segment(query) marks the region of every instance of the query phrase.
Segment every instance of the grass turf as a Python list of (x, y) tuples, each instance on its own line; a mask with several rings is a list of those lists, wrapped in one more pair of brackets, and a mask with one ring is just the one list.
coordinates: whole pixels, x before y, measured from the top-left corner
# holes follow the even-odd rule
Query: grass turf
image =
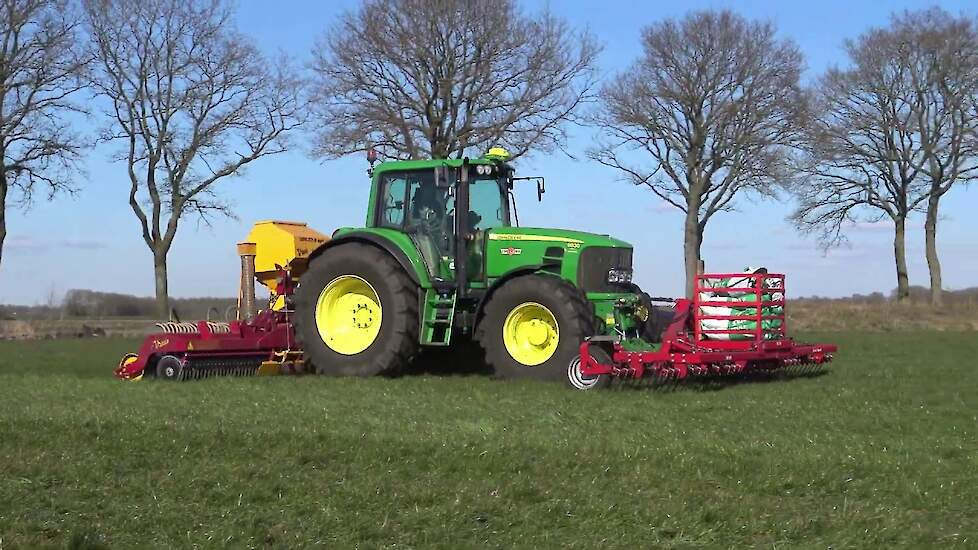
[(825, 376), (653, 390), (624, 388), (581, 394), (555, 384), (497, 382), (484, 377), (409, 376), (398, 379), (334, 379), (315, 377), (216, 379), (183, 383), (124, 383), (110, 378), (118, 356), (135, 345), (122, 339), (0, 343), (0, 548), (102, 545), (115, 548), (255, 546), (408, 547), (534, 546), (551, 547), (794, 547), (973, 546), (978, 544), (978, 375), (974, 362), (978, 349), (975, 333), (809, 335), (843, 346), (836, 363)]

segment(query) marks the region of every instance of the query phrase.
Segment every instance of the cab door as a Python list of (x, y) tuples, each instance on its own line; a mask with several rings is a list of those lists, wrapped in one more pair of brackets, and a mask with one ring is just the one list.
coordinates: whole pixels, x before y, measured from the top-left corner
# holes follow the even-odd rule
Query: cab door
[(454, 281), (454, 270), (456, 243), (454, 226), (455, 198), (451, 177), (455, 172), (440, 167), (436, 169), (385, 172), (381, 176), (381, 183), (378, 226), (402, 231), (409, 236), (422, 257), (433, 280), (442, 281)]
[(487, 177), (477, 177), (469, 184), (469, 203), (468, 222), (472, 244), (468, 251), (468, 272), (472, 280), (486, 281), (485, 268), (487, 248), (487, 230), (510, 226), (508, 203), (505, 185), (500, 180)]

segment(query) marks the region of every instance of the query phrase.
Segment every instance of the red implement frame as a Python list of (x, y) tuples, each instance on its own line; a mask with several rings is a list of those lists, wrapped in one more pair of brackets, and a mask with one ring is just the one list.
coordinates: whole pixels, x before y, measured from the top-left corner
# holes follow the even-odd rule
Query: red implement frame
[(206, 321), (196, 322), (197, 333), (158, 333), (146, 337), (136, 356), (135, 362), (123, 363), (115, 372), (116, 376), (123, 379), (133, 379), (139, 376), (160, 357), (166, 355), (177, 356), (185, 365), (188, 361), (201, 359), (212, 360), (222, 359), (233, 360), (238, 359), (277, 362), (290, 358), (289, 354), (298, 354), (292, 324), (289, 319), (290, 312), (283, 311), (263, 310), (251, 322), (231, 321), (229, 333), (213, 332)]
[[(617, 338), (597, 337), (588, 339), (580, 346), (580, 373), (589, 377), (604, 375), (632, 378), (648, 376), (683, 378), (693, 375), (733, 374), (751, 370), (768, 370), (795, 365), (828, 363), (838, 347), (831, 344), (809, 344), (797, 343), (786, 335), (784, 275), (761, 273), (702, 274), (696, 277), (694, 299), (676, 299), (673, 320), (663, 334), (661, 347), (655, 351), (627, 351)], [(702, 320), (752, 321), (755, 329), (702, 329)], [(754, 310), (749, 314), (734, 315), (703, 314), (702, 307), (732, 307)], [(593, 345), (600, 345), (610, 353), (612, 364), (600, 364), (589, 351)], [(780, 312), (764, 314), (764, 308), (780, 308)], [(770, 323), (765, 329), (763, 321), (779, 321)], [(735, 302), (723, 300), (730, 297), (736, 298)], [(737, 337), (741, 339), (719, 339)]]

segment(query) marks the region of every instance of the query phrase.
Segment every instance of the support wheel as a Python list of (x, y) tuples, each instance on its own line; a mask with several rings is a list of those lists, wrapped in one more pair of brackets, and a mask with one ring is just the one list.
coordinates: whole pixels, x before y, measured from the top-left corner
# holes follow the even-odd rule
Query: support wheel
[[(582, 360), (580, 355), (576, 355), (571, 361), (567, 368), (567, 379), (568, 383), (572, 388), (585, 391), (594, 389), (605, 388), (609, 386), (612, 379), (611, 375), (606, 374), (595, 376), (588, 376), (581, 373), (580, 369)], [(609, 354), (601, 348), (591, 345), (589, 351), (593, 358), (601, 364), (610, 365), (612, 360)]]
[(182, 379), (183, 373), (183, 362), (178, 357), (171, 355), (164, 355), (157, 360), (156, 367), (156, 375), (158, 379), (169, 381), (178, 381)]
[(562, 279), (547, 275), (527, 275), (510, 280), (492, 294), (485, 308), (483, 317), (478, 326), (476, 336), (480, 345), (485, 351), (486, 359), (497, 375), (506, 378), (527, 378), (555, 380), (565, 379), (567, 365), (579, 352), (579, 347), (584, 338), (593, 334), (595, 325), (593, 309), (580, 291)]
[(295, 333), (304, 350), (306, 363), (311, 363), (319, 374), (350, 376), (371, 376), (379, 374), (396, 374), (411, 360), (418, 348), (418, 289), (399, 264), (384, 251), (368, 244), (350, 243), (328, 249), (310, 263), (308, 271), (302, 276), (295, 295), (296, 303)]

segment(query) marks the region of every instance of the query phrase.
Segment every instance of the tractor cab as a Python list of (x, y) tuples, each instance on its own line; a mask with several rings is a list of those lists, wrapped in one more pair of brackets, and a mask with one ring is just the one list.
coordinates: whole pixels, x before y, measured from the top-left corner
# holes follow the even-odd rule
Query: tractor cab
[(487, 230), (511, 226), (510, 192), (513, 184), (513, 169), (503, 162), (508, 155), (503, 150), (495, 150), (480, 159), (448, 159), (383, 163), (372, 171), (373, 179), (371, 207), (366, 226), (401, 232), (408, 236), (422, 257), (432, 280), (449, 284), (458, 280), (460, 272), (475, 274), (483, 272), (483, 244)]

